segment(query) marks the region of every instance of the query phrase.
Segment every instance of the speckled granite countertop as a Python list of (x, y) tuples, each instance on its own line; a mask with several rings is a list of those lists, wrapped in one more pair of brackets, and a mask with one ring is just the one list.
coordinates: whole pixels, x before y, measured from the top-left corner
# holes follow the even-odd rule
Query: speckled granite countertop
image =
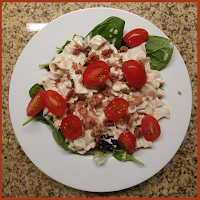
[[(2, 3), (2, 196), (5, 197), (197, 197), (197, 96), (197, 3), (111, 3), (106, 3)], [(190, 77), (193, 93), (193, 105), (190, 124), (184, 140), (179, 150), (168, 164), (158, 173), (148, 180), (134, 187), (122, 191), (107, 193), (93, 193), (81, 191), (65, 186), (51, 179), (37, 168), (24, 153), (19, 144), (13, 131), (10, 119), (9, 112), (8, 98), (11, 76), (17, 60), (23, 49), (36, 32), (29, 32), (26, 28), (26, 23), (47, 23), (64, 14), (75, 10), (92, 7), (99, 7), (101, 6), (122, 9), (136, 14), (150, 21), (163, 31), (174, 43), (185, 61)]]

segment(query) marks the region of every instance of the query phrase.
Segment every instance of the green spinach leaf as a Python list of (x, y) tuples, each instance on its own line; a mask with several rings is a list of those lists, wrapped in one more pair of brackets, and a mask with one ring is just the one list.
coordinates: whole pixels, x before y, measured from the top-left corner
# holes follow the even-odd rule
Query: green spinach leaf
[(124, 152), (119, 151), (121, 152), (118, 152), (112, 155), (116, 158), (116, 159), (123, 162), (128, 161), (133, 161), (138, 163), (144, 166), (144, 164), (139, 161), (135, 158), (134, 157), (132, 154), (129, 154), (123, 151)]
[(96, 35), (100, 35), (106, 39), (110, 44), (114, 44), (117, 49), (118, 49), (121, 47), (123, 32), (124, 27), (125, 23), (125, 21), (120, 18), (113, 16), (111, 16), (101, 23), (97, 25), (97, 26), (93, 28), (91, 32), (90, 31), (86, 37), (89, 36), (92, 38), (93, 37)]
[(40, 121), (45, 124), (49, 124), (49, 123), (43, 115), (42, 111), (40, 112), (36, 115), (32, 117), (24, 123), (23, 122), (23, 126), (27, 124), (33, 120), (34, 119), (36, 119)]
[(52, 133), (53, 137), (57, 143), (59, 145), (65, 149), (67, 151), (73, 151), (71, 152), (76, 153), (76, 151), (74, 151), (70, 149), (69, 150), (68, 143), (65, 142), (65, 138), (61, 132), (60, 130), (56, 129), (54, 125), (52, 120), (51, 119), (47, 119), (48, 122), (53, 132)]
[(168, 39), (162, 37), (156, 36), (149, 36), (146, 42), (146, 46), (147, 56), (150, 57), (151, 63), (150, 61), (151, 69), (154, 70), (160, 70), (164, 68), (167, 65), (171, 58), (173, 51), (174, 46), (172, 42)]
[(29, 91), (29, 94), (31, 98), (32, 98), (35, 92), (39, 89), (43, 89), (45, 91), (42, 85), (40, 85), (37, 83), (34, 85), (33, 85)]

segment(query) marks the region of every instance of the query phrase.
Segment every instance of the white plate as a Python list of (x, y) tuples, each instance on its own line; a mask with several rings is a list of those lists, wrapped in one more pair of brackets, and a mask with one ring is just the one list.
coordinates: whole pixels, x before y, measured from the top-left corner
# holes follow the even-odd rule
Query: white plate
[[(174, 52), (170, 62), (161, 72), (161, 76), (165, 81), (164, 87), (166, 94), (162, 99), (170, 109), (171, 113), (171, 120), (163, 119), (159, 121), (162, 131), (161, 135), (153, 144), (153, 149), (142, 149), (133, 154), (137, 159), (145, 164), (145, 167), (133, 162), (121, 162), (111, 157), (103, 166), (97, 166), (91, 156), (82, 156), (73, 154), (65, 151), (54, 141), (50, 127), (37, 121), (33, 121), (25, 126), (21, 126), (28, 118), (26, 115), (26, 108), (30, 100), (28, 92), (32, 85), (36, 83), (44, 70), (38, 67), (39, 64), (51, 61), (56, 53), (56, 47), (61, 47), (66, 41), (71, 39), (75, 33), (84, 36), (98, 24), (111, 16), (117, 16), (125, 20), (125, 25), (124, 34), (135, 28), (145, 28), (150, 34), (168, 38), (161, 30), (146, 20), (134, 14), (120, 10), (108, 8), (90, 8), (72, 12), (62, 16), (53, 21), (46, 26), (34, 36), (24, 49), (17, 62), (11, 80), (9, 98), (10, 115), (15, 134), (23, 150), (30, 159), (40, 170), (53, 179), (65, 185), (81, 190), (95, 192), (105, 192), (121, 190), (134, 186), (150, 178), (163, 168), (172, 158), (180, 147), (188, 128), (191, 113), (192, 101), (191, 85), (186, 67), (176, 47), (174, 48)], [(178, 91), (182, 91), (182, 95), (178, 95)]]

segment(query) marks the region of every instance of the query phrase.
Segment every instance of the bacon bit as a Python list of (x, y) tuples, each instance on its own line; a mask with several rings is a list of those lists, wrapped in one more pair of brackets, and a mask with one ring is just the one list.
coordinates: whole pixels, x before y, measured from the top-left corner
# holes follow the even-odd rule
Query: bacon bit
[(134, 120), (134, 119), (131, 113), (127, 113), (115, 122), (117, 126), (118, 125), (121, 125), (128, 124), (131, 129), (132, 125), (132, 124)]
[(79, 69), (75, 71), (75, 74), (82, 74), (82, 70)]
[(67, 77), (68, 79), (72, 79), (71, 78), (69, 71), (68, 70), (66, 71)]
[[(124, 74), (123, 74), (121, 79), (120, 80), (120, 81), (125, 82), (126, 82), (126, 85), (128, 83)], [(130, 85), (130, 84), (129, 83), (129, 85)]]
[(62, 78), (59, 78), (55, 80), (56, 83), (60, 83), (61, 79)]
[(95, 137), (96, 146), (98, 147), (99, 145), (100, 140), (101, 136), (99, 135)]
[(79, 62), (78, 68), (79, 66), (79, 68), (82, 72), (83, 73), (85, 71), (86, 67), (82, 66)]
[(74, 46), (75, 47), (74, 50), (74, 54), (80, 54), (78, 53), (83, 52), (84, 53), (86, 57), (88, 57), (89, 51), (89, 50), (83, 47), (79, 44), (76, 43)]
[(119, 78), (119, 76), (117, 75), (111, 75), (109, 78), (109, 80), (113, 83), (111, 84), (115, 84)]
[(76, 54), (80, 54), (78, 53), (82, 52), (83, 47), (79, 44), (76, 43), (74, 46), (75, 48), (74, 49), (74, 53)]
[(106, 87), (105, 90), (102, 91), (102, 94), (107, 97), (109, 97), (111, 93), (111, 91), (109, 87)]
[(118, 64), (117, 66), (113, 66), (116, 72), (119, 68)]
[(100, 136), (101, 130), (102, 129), (97, 129), (99, 128), (92, 130), (91, 135), (91, 136), (95, 137)]
[(178, 93), (180, 96), (182, 94), (179, 90)]
[(148, 101), (149, 101), (149, 97), (146, 97), (145, 100)]
[(125, 52), (129, 51), (127, 50), (129, 49), (125, 46), (122, 46), (118, 51), (118, 53)]
[(144, 62), (140, 60), (138, 62), (143, 66), (144, 66)]
[(66, 101), (66, 102), (70, 100), (71, 97), (75, 97), (75, 91), (74, 90), (70, 90), (67, 94), (65, 99)]
[(92, 52), (89, 56), (88, 58), (87, 56), (87, 60), (86, 58), (84, 66), (87, 66), (94, 61), (99, 60), (99, 55), (98, 55), (94, 52)]
[(122, 55), (120, 59), (119, 58), (119, 62), (122, 66), (124, 62), (123, 63)]
[(95, 117), (88, 115), (87, 117), (86, 115), (85, 124), (85, 128), (87, 129), (92, 127), (98, 124), (97, 123), (95, 120)]
[(148, 50), (147, 52), (146, 50), (146, 54), (149, 54)]
[(81, 115), (84, 117), (87, 117), (88, 115), (88, 111), (86, 107), (86, 102), (82, 101), (81, 100), (78, 104), (78, 106), (77, 110), (80, 114)]
[(131, 129), (132, 127), (132, 126), (134, 119), (133, 115), (131, 115), (128, 122), (128, 125)]
[(97, 95), (93, 95), (88, 101), (89, 104), (93, 107), (94, 107), (101, 104), (102, 102), (101, 97), (100, 99)]
[(137, 91), (137, 88), (136, 88), (128, 83), (127, 81), (126, 84), (129, 88), (131, 92), (133, 92)]
[(142, 136), (142, 132), (140, 128), (136, 127), (135, 126), (134, 133), (134, 134), (136, 138), (140, 138)]
[(124, 125), (126, 122), (124, 118), (121, 118), (115, 121), (116, 126), (117, 125)]
[(73, 62), (72, 63), (72, 68), (76, 70), (78, 69), (78, 67), (77, 63)]
[(104, 119), (104, 120), (102, 125), (104, 130), (106, 131), (108, 126), (114, 126), (114, 122), (108, 119)]
[(85, 128), (83, 128), (82, 131), (81, 136), (84, 137), (85, 135)]
[(103, 50), (101, 54), (102, 54), (102, 56), (104, 59), (112, 57), (111, 56), (111, 55), (114, 51), (115, 50), (108, 48), (110, 49)]
[(70, 79), (72, 84), (72, 88), (74, 88), (74, 80), (72, 79)]
[(84, 53), (86, 57), (88, 57), (89, 51), (89, 50), (85, 48), (83, 51), (83, 53)]
[(67, 107), (66, 114), (68, 115), (72, 115), (76, 108), (76, 106), (72, 104), (67, 103), (68, 109)]
[(96, 145), (97, 146), (99, 146), (99, 144), (101, 136), (100, 133), (101, 135), (102, 128), (101, 130), (101, 125), (99, 124), (97, 124), (96, 129), (95, 129), (91, 132), (91, 136), (94, 137), (95, 137)]
[(129, 104), (133, 106), (138, 106), (143, 103), (142, 96), (134, 95), (133, 95), (129, 97)]
[(78, 104), (78, 108), (80, 108), (84, 106), (85, 107), (89, 106), (88, 105), (87, 101), (80, 101)]
[(126, 121), (124, 122), (128, 122), (131, 116), (131, 114), (129, 113), (124, 113), (126, 114), (121, 117)]
[(81, 115), (84, 117), (88, 116), (88, 112), (87, 108), (83, 107), (81, 107), (77, 110), (80, 114)]
[(91, 108), (93, 107), (89, 108), (89, 112), (90, 111), (95, 115), (96, 114), (93, 108)]

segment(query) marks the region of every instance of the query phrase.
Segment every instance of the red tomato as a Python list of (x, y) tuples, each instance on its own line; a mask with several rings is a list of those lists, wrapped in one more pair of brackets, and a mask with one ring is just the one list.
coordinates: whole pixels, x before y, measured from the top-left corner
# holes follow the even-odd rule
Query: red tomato
[(123, 39), (127, 46), (132, 48), (138, 46), (144, 42), (148, 39), (148, 32), (146, 30), (142, 29), (136, 29), (132, 30), (125, 35)]
[(44, 92), (45, 94), (44, 90), (40, 89), (38, 89), (33, 96), (27, 107), (27, 116), (34, 116), (40, 112), (44, 107), (45, 106), (44, 101)]
[(81, 135), (82, 131), (82, 124), (79, 118), (80, 117), (78, 117), (74, 115), (70, 115), (68, 116), (62, 120), (61, 125), (61, 131), (65, 138), (72, 139), (76, 139)]
[(86, 85), (94, 86), (99, 85), (105, 82), (109, 78), (110, 68), (104, 61), (95, 61), (88, 65), (88, 66), (83, 73), (83, 81), (84, 81)]
[(118, 139), (119, 147), (120, 145), (121, 149), (130, 154), (133, 154), (135, 152), (136, 146), (136, 139), (134, 135), (132, 133), (128, 132), (123, 132), (125, 133), (121, 133)]
[(51, 112), (55, 115), (58, 116), (62, 115), (66, 109), (66, 103), (64, 99), (60, 94), (55, 91), (51, 90), (47, 90), (44, 95), (44, 102), (46, 106), (49, 110)]
[(147, 141), (153, 141), (159, 137), (161, 132), (160, 130), (160, 126), (158, 122), (154, 117), (150, 115), (145, 115), (147, 116), (143, 117), (141, 125), (143, 135)]
[(144, 68), (140, 63), (135, 60), (127, 60), (129, 61), (125, 61), (123, 65), (123, 70), (126, 78), (130, 85), (131, 85), (137, 88), (141, 88), (146, 82), (147, 78), (146, 73)]
[(114, 121), (120, 118), (127, 112), (129, 105), (129, 104), (125, 99), (121, 98), (116, 98), (110, 102), (107, 106), (104, 111), (105, 115), (109, 120), (113, 120)]

